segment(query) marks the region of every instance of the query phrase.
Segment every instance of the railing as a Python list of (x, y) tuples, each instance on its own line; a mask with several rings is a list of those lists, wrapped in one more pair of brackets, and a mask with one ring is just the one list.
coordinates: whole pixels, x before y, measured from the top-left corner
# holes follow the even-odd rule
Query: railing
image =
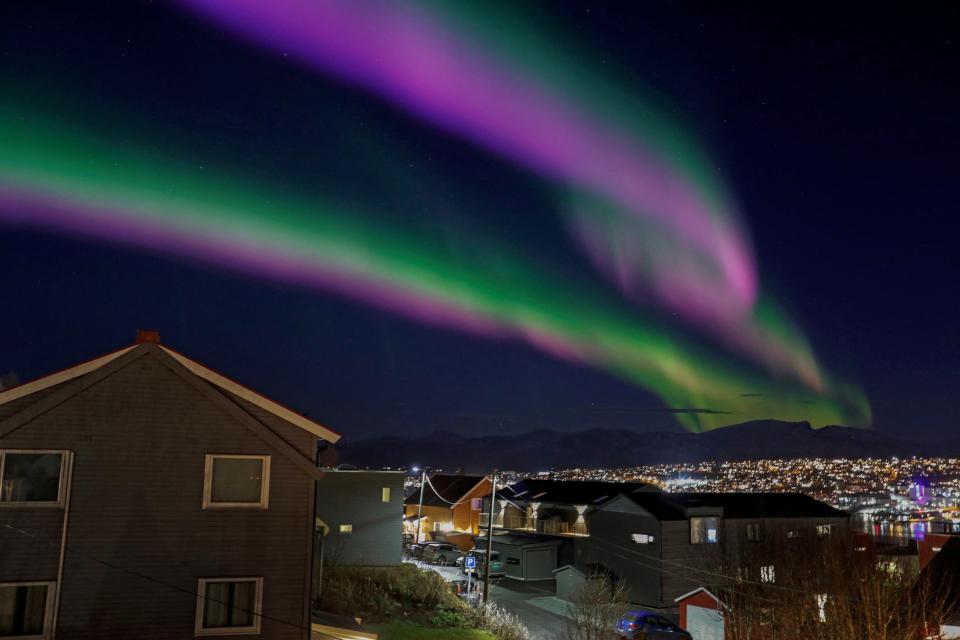
[[(494, 515), (493, 527), (518, 531), (527, 531), (550, 535), (573, 536), (589, 536), (589, 530), (585, 522), (569, 522), (555, 518), (530, 518), (520, 515)], [(481, 514), (480, 528), (484, 529), (488, 526), (489, 514)]]

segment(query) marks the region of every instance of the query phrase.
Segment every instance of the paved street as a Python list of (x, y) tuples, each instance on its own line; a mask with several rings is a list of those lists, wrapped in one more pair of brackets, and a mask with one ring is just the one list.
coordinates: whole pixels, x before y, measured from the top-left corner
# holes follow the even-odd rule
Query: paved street
[(525, 582), (505, 579), (491, 589), (491, 598), (510, 612), (516, 614), (531, 632), (533, 638), (537, 640), (551, 640), (566, 637), (566, 618), (559, 613), (564, 609), (562, 603), (554, 597), (555, 591), (555, 581)]

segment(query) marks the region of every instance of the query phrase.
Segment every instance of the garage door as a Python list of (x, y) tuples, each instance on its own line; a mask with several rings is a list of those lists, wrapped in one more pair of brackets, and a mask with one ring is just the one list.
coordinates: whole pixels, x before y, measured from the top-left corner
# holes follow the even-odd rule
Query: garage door
[(524, 579), (529, 580), (536, 580), (551, 579), (554, 577), (552, 571), (556, 569), (554, 551), (553, 549), (540, 549), (538, 550), (529, 550), (525, 552), (525, 574)]
[(688, 605), (686, 608), (687, 630), (692, 636), (693, 640), (724, 640), (724, 620), (717, 610)]

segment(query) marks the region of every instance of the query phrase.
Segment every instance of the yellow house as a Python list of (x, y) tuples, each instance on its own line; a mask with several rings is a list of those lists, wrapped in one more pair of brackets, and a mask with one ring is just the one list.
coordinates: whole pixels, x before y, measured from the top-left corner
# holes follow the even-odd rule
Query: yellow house
[(472, 536), (479, 533), (480, 518), (482, 507), (482, 497), (490, 493), (491, 485), (488, 477), (447, 474), (435, 474), (428, 477), (422, 492), (422, 509), (420, 503), (421, 491), (416, 491), (406, 499), (404, 507), (404, 522), (405, 532), (416, 535), (418, 515), (422, 516), (419, 523), (420, 541), (430, 540), (434, 538), (434, 534), (443, 534), (443, 538), (458, 545), (465, 550), (472, 548)]

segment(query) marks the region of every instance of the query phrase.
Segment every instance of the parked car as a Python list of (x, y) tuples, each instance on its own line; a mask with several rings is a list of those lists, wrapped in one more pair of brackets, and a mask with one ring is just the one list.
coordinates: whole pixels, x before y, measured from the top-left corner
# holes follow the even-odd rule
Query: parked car
[(443, 565), (452, 564), (463, 554), (456, 545), (449, 543), (430, 543), (425, 548), (421, 559), (425, 562), (439, 564)]
[[(486, 572), (486, 550), (476, 549), (471, 549), (464, 557), (472, 556), (476, 558), (476, 569), (467, 569), (464, 563), (462, 567), (463, 572), (467, 574), (472, 573), (476, 573), (477, 577), (482, 579)], [(504, 564), (499, 551), (493, 551), (491, 555), (491, 561), (490, 578), (496, 578), (505, 576)]]
[(406, 550), (409, 556), (413, 558), (421, 558), (425, 545), (419, 544), (414, 543), (409, 545)]
[(402, 535), (402, 548), (405, 549), (409, 547), (410, 545), (414, 544), (414, 534), (404, 533)]
[(620, 637), (628, 639), (639, 638), (646, 640), (692, 640), (691, 634), (662, 616), (652, 612), (642, 611), (628, 611), (621, 619), (616, 630)]

